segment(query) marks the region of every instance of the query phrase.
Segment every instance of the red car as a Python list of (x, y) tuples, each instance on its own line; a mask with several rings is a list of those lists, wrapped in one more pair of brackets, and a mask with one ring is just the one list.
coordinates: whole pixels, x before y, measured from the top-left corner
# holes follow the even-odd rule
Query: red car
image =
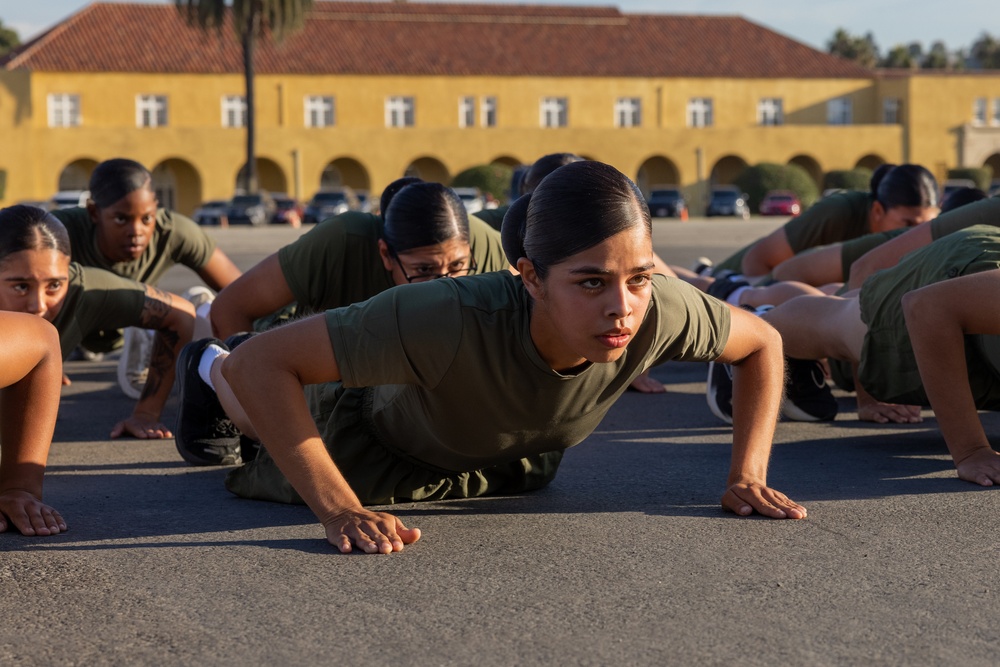
[(759, 207), (759, 211), (761, 215), (778, 215), (797, 216), (801, 211), (801, 202), (793, 192), (781, 190), (768, 192), (762, 201)]

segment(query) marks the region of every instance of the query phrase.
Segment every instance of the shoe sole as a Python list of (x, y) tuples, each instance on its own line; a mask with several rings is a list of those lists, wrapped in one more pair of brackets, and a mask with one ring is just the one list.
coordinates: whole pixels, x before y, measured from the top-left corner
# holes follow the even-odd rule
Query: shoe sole
[(722, 410), (715, 399), (715, 393), (712, 379), (715, 366), (715, 362), (710, 362), (709, 366), (706, 390), (706, 397), (709, 408), (714, 415), (731, 426), (733, 422), (732, 417)]
[(807, 422), (832, 421), (836, 418), (836, 412), (832, 415), (828, 417), (815, 416), (803, 410), (786, 398), (782, 401), (781, 412), (782, 416), (787, 419), (792, 421)]

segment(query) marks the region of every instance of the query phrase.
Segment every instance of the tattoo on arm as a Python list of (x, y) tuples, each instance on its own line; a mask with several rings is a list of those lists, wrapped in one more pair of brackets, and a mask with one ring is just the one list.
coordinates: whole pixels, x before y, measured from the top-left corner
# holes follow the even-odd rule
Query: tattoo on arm
[(171, 310), (173, 298), (171, 294), (158, 289), (150, 285), (145, 285), (145, 299), (142, 311), (140, 325), (145, 328), (150, 329), (160, 329), (163, 325), (164, 321)]
[(157, 330), (151, 354), (149, 372), (140, 399), (156, 394), (162, 388), (164, 375), (169, 373), (175, 362), (174, 351), (180, 338), (179, 332), (164, 326), (166, 319), (173, 307), (171, 294), (149, 285), (145, 285), (146, 295), (141, 318), (141, 326)]

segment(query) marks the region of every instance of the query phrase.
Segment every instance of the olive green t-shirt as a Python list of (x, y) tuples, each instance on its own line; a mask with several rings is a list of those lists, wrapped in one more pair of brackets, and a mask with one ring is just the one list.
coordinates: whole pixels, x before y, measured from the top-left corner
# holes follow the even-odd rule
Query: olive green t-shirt
[(95, 226), (85, 208), (79, 207), (51, 211), (64, 224), (70, 236), (72, 260), (84, 266), (100, 268), (132, 280), (153, 285), (176, 263), (198, 271), (208, 263), (216, 247), (213, 239), (192, 220), (178, 213), (162, 208), (157, 211), (156, 222), (149, 244), (141, 257), (129, 262), (110, 262), (98, 249)]
[(849, 280), (851, 267), (853, 263), (878, 246), (889, 241), (898, 236), (911, 230), (913, 228), (906, 227), (883, 232), (868, 234), (844, 242), (840, 245), (841, 253), (841, 259), (843, 282)]
[[(874, 199), (869, 192), (850, 191), (831, 195), (819, 201), (783, 226), (788, 242), (794, 254), (798, 254), (810, 248), (841, 242), (860, 237), (870, 232), (868, 216)], [(756, 240), (714, 267), (712, 271), (730, 270), (738, 273), (742, 272), (742, 262), (744, 257), (756, 243)]]
[[(596, 428), (607, 411), (637, 376), (650, 367), (671, 360), (705, 361), (717, 358), (728, 340), (731, 318), (727, 305), (676, 279), (655, 275), (650, 308), (624, 354), (616, 362), (587, 364), (571, 373), (556, 373), (540, 356), (530, 336), (530, 301), (519, 276), (500, 272), (462, 279), (398, 286), (363, 303), (326, 312), (327, 328), (345, 387), (370, 387), (366, 413), (381, 442), (398, 454), (447, 471), (470, 471), (578, 444)], [(323, 414), (323, 408), (312, 404), (313, 414)]]
[(492, 209), (482, 209), (469, 217), (475, 217), (485, 222), (492, 228), (498, 231), (501, 229), (503, 220), (506, 213), (510, 206), (506, 205)]
[(138, 282), (127, 279), (102, 269), (82, 266), (75, 262), (70, 262), (69, 281), (67, 296), (58, 314), (52, 322), (59, 333), (62, 355), (64, 359), (78, 346), (85, 336), (98, 331), (119, 329), (140, 324), (145, 301), (145, 286)]
[[(381, 218), (372, 214), (357, 212), (348, 212), (322, 222), (291, 244), (278, 250), (279, 264), (286, 281), (297, 302), (311, 312), (316, 313), (366, 300), (394, 285), (390, 272), (385, 270), (377, 245), (382, 223)], [(482, 221), (469, 216), (469, 238), (472, 256), (478, 268), (477, 274), (508, 270), (509, 265), (503, 251), (499, 234)]]

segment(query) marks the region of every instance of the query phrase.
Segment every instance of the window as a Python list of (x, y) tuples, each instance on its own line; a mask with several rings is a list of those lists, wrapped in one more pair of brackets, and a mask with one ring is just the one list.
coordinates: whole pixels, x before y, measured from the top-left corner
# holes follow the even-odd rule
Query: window
[(780, 98), (763, 98), (758, 101), (757, 118), (758, 124), (764, 126), (774, 126), (783, 125), (783, 100)]
[(990, 121), (990, 124), (995, 126), (1000, 124), (1000, 98), (993, 98), (992, 113)]
[(470, 96), (468, 97), (459, 97), (458, 115), (459, 127), (464, 128), (474, 127), (475, 123), (475, 98)]
[(986, 124), (987, 108), (987, 98), (975, 98), (973, 105), (973, 124), (978, 125), (982, 125)]
[(334, 98), (331, 96), (307, 96), (305, 99), (304, 111), (305, 115), (305, 126), (311, 128), (317, 128), (330, 127), (334, 125)]
[(71, 94), (48, 94), (48, 115), (49, 127), (77, 127), (81, 124), (79, 95)]
[(713, 125), (713, 102), (711, 98), (690, 98), (687, 109), (687, 119), (689, 127), (709, 127)]
[(167, 100), (166, 96), (156, 95), (138, 95), (136, 99), (136, 121), (137, 127), (144, 128), (150, 128), (163, 127), (167, 125)]
[(900, 102), (899, 98), (885, 98), (883, 101), (883, 124), (900, 124)]
[(842, 97), (833, 99), (828, 101), (827, 108), (828, 124), (835, 125), (848, 125), (852, 123), (852, 101), (848, 98)]
[(541, 99), (540, 108), (540, 125), (544, 128), (549, 128), (566, 127), (568, 124), (568, 102), (567, 98), (561, 97), (547, 97)]
[(414, 97), (409, 97), (395, 96), (387, 98), (385, 106), (385, 121), (387, 127), (413, 127), (415, 123), (414, 120)]
[(495, 127), (497, 122), (497, 107), (496, 98), (491, 96), (481, 98), (480, 106), (481, 120), (482, 127)]
[(618, 98), (615, 103), (614, 110), (615, 126), (620, 128), (641, 126), (641, 98)]
[(241, 128), (246, 126), (247, 118), (247, 104), (244, 96), (229, 95), (222, 98), (222, 123), (223, 127), (232, 128)]

